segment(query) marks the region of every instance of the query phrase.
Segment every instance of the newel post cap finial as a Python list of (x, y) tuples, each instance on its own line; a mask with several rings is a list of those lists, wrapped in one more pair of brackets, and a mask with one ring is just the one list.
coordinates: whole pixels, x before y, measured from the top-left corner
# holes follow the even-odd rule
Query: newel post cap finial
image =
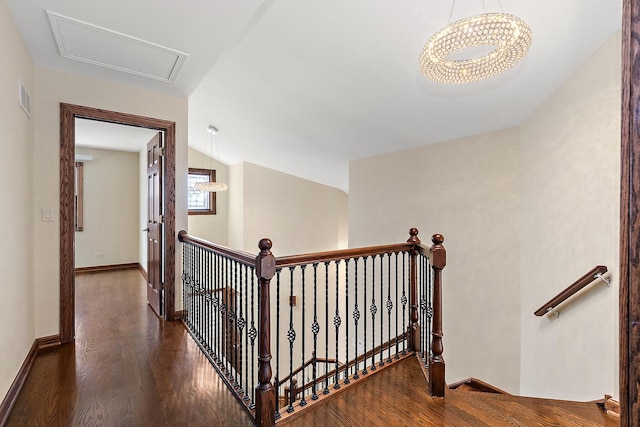
[(272, 247), (272, 242), (269, 238), (264, 238), (259, 241), (258, 245), (260, 252), (256, 258), (256, 272), (257, 276), (261, 279), (270, 280), (275, 274), (275, 258), (270, 250)]
[(444, 236), (440, 234), (434, 234), (432, 237), (432, 242), (437, 245), (441, 245), (444, 241)]
[(407, 241), (408, 243), (412, 243), (416, 245), (419, 245), (421, 242), (419, 238), (418, 237), (419, 232), (417, 228), (411, 228), (409, 231), (410, 236), (408, 240)]
[(263, 252), (267, 251), (268, 253), (272, 247), (272, 242), (271, 240), (267, 238), (264, 238), (260, 240), (258, 244), (258, 248)]

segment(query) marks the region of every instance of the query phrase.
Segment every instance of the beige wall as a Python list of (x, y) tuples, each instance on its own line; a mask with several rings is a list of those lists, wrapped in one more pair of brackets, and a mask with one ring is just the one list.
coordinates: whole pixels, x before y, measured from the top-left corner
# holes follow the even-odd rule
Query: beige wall
[(244, 247), (244, 173), (244, 163), (241, 162), (228, 167), (229, 172), (228, 205), (228, 244), (230, 248), (241, 249)]
[[(242, 229), (242, 249), (253, 254), (258, 252), (258, 243), (261, 238), (268, 237), (273, 241), (273, 253), (278, 256), (337, 249), (346, 240), (344, 234), (346, 229), (348, 197), (343, 191), (260, 166), (245, 162), (242, 169), (242, 203), (244, 222)], [(237, 191), (234, 186), (229, 191)]]
[(2, 274), (1, 285), (3, 296), (0, 300), (0, 348), (0, 398), (5, 395), (36, 337), (35, 333), (33, 300), (34, 292), (34, 279), (33, 272), (34, 260), (33, 221), (41, 221), (40, 208), (34, 209), (32, 196), (34, 187), (33, 174), (33, 121), (18, 107), (18, 90), (20, 78), (33, 98), (35, 94), (33, 64), (5, 2), (0, 1), (0, 49), (5, 59), (0, 67), (0, 120), (3, 136), (0, 140), (0, 192), (4, 200), (0, 215), (0, 234), (2, 238), (0, 245), (0, 270)]
[[(216, 215), (189, 215), (188, 220), (188, 230), (189, 234), (193, 235), (224, 246), (228, 246), (228, 208), (229, 191), (216, 192), (216, 199), (217, 211)], [(229, 184), (228, 178), (229, 174), (227, 166), (192, 148), (189, 148), (188, 153), (189, 167), (205, 169), (216, 169), (216, 180)]]
[(444, 271), (444, 353), (447, 369), (446, 380), (451, 382), (473, 376), (489, 382), (511, 392), (519, 392), (519, 377), (520, 327), (518, 273), (519, 254), (518, 237), (518, 129), (509, 130), (481, 135), (355, 161), (350, 164), (349, 226), (351, 247), (407, 241), (409, 228), (418, 227), (423, 244), (430, 244), (430, 236), (435, 233), (444, 234), (447, 251), (447, 265)]
[[(76, 147), (76, 153), (93, 156), (93, 161), (86, 161), (83, 165), (84, 189), (83, 193), (84, 221), (83, 231), (75, 233), (75, 267), (81, 267), (133, 263), (139, 263), (139, 230), (138, 226), (139, 210), (139, 153)], [(95, 257), (99, 252), (103, 257)]]
[[(59, 164), (59, 104), (63, 102), (169, 120), (176, 121), (176, 230), (187, 229), (186, 200), (187, 141), (187, 99), (162, 94), (58, 71), (37, 68), (34, 104), (36, 114), (35, 127), (35, 162), (34, 177), (38, 185), (34, 194), (35, 212), (32, 218), (36, 220), (34, 231), (35, 235), (35, 292), (36, 336), (43, 336), (58, 333), (59, 315)], [(176, 250), (176, 294), (178, 298), (177, 308), (182, 307), (179, 298), (181, 291), (181, 252)], [(42, 207), (52, 207), (56, 213), (55, 222), (36, 222)]]
[[(618, 361), (617, 353), (618, 317), (620, 133), (620, 110), (621, 40), (619, 33), (606, 43), (521, 126), (521, 269), (520, 274), (521, 290), (522, 357), (521, 370), (522, 394), (581, 400), (597, 399), (605, 393), (617, 395)], [(601, 264), (607, 266), (613, 275), (612, 287), (608, 288), (601, 283), (593, 286), (573, 302), (562, 307), (560, 319), (534, 317), (532, 312), (593, 267)]]
[[(405, 229), (414, 225), (421, 230), (424, 243), (434, 231), (445, 235), (449, 261), (444, 274), (444, 342), (448, 382), (473, 375), (512, 392), (536, 396), (578, 400), (597, 399), (605, 393), (617, 395), (618, 385), (617, 325), (618, 319), (620, 101), (620, 34), (615, 35), (568, 80), (519, 128), (352, 162), (350, 169), (350, 246), (358, 246), (403, 240)], [(595, 265), (605, 264), (615, 277), (610, 288), (598, 283), (572, 302), (563, 306), (560, 318), (533, 316), (533, 311)]]

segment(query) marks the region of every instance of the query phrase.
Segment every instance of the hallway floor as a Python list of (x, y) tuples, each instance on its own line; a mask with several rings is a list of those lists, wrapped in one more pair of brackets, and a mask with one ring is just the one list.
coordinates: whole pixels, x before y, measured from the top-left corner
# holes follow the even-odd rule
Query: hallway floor
[(27, 380), (8, 419), (7, 426), (249, 426), (252, 421), (231, 395), (180, 322), (165, 322), (157, 318), (146, 302), (146, 284), (138, 270), (132, 269), (101, 273), (80, 274), (76, 278), (76, 343), (44, 349), (39, 353)]

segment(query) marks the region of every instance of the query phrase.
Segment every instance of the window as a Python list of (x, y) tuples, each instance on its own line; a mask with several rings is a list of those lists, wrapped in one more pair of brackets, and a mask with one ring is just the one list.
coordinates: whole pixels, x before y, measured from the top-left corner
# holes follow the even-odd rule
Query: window
[(195, 185), (199, 182), (215, 182), (216, 178), (216, 170), (204, 169), (189, 168), (188, 181), (188, 215), (212, 215), (216, 214), (216, 192), (202, 192), (195, 189)]
[(75, 231), (83, 231), (83, 162), (75, 162), (75, 183), (74, 188), (75, 220)]

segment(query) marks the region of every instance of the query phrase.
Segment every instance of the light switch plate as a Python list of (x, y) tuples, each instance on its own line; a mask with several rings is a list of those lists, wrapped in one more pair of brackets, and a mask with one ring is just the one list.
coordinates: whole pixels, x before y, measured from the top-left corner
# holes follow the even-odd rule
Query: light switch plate
[(53, 222), (54, 220), (54, 215), (53, 208), (42, 208), (42, 221), (45, 222)]

